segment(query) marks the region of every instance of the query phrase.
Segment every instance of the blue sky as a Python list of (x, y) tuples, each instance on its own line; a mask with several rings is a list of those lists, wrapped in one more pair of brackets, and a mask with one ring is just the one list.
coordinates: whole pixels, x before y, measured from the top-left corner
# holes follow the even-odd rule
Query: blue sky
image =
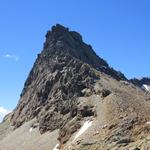
[(9, 110), (11, 110), (15, 107), (17, 103), (26, 78), (35, 60), (37, 55), (42, 49), (45, 38), (46, 31), (50, 29), (52, 25), (59, 23), (68, 27), (72, 30), (76, 30), (82, 34), (84, 41), (92, 45), (97, 54), (107, 60), (109, 64), (118, 70), (122, 71), (128, 78), (146, 76), (150, 76), (149, 58), (150, 54), (150, 0), (60, 0), (18, 0), (1, 0), (0, 3), (0, 66), (1, 70), (0, 77), (0, 106)]

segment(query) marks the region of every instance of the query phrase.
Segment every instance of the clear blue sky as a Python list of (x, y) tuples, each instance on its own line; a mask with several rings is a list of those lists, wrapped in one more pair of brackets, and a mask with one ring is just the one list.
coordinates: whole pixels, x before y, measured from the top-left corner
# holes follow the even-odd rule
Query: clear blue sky
[(92, 45), (97, 54), (107, 60), (109, 64), (118, 70), (122, 71), (128, 78), (146, 76), (150, 76), (150, 69), (149, 65), (150, 49), (150, 0), (11, 0), (1, 0), (0, 3), (0, 66), (1, 70), (0, 77), (0, 106), (5, 108), (11, 110), (15, 107), (19, 99), (19, 96), (23, 87), (24, 82), (33, 64), (37, 55), (42, 49), (45, 38), (46, 31), (50, 29), (52, 25), (59, 23), (68, 27), (72, 30), (76, 30), (82, 34), (85, 41), (86, 42)]

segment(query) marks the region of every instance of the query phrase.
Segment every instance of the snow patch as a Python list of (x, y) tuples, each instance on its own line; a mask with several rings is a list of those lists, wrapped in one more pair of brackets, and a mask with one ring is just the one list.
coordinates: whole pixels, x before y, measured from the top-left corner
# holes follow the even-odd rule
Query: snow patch
[(33, 130), (33, 128), (30, 128), (29, 130), (30, 134)]
[(150, 125), (150, 121), (145, 124)]
[(92, 125), (92, 121), (86, 121), (83, 125), (79, 131), (76, 135), (74, 139), (74, 141), (80, 136)]
[(59, 145), (58, 143), (54, 148), (53, 150), (60, 150), (57, 148)]
[(149, 86), (145, 84), (143, 84), (142, 89), (146, 91), (150, 91), (150, 86)]
[(105, 125), (102, 126), (102, 129), (108, 128), (107, 127), (106, 123)]

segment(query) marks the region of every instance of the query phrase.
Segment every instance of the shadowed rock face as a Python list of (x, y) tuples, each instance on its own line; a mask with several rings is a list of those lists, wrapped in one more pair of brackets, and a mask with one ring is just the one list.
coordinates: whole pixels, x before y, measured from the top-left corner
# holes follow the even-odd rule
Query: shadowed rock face
[[(47, 32), (43, 50), (38, 56), (30, 73), (25, 83), (23, 90), (21, 94), (20, 100), (13, 114), (11, 119), (12, 125), (16, 128), (20, 126), (25, 122), (30, 120), (36, 117), (38, 121), (40, 132), (43, 133), (49, 130), (52, 131), (59, 128), (63, 129), (66, 125), (72, 118), (77, 117), (77, 120), (81, 120), (89, 114), (94, 116), (94, 111), (85, 106), (83, 111), (80, 107), (79, 109), (77, 98), (85, 95), (81, 92), (85, 89), (89, 89), (90, 91), (95, 92), (93, 88), (95, 81), (99, 79), (99, 77), (93, 69), (103, 72), (109, 75), (117, 80), (126, 80), (125, 76), (121, 73), (114, 70), (115, 69), (110, 68), (107, 62), (97, 56), (93, 50), (91, 46), (84, 43), (80, 34), (76, 32), (72, 31), (60, 25), (52, 26), (52, 30)], [(74, 128), (74, 131), (69, 132), (74, 132), (78, 128)], [(75, 125), (78, 127), (79, 125)]]

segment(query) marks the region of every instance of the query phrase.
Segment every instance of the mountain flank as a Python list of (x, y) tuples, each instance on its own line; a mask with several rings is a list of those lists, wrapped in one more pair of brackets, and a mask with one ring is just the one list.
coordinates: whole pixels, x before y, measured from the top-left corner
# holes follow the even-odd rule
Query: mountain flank
[[(71, 111), (76, 111), (76, 98), (85, 95), (81, 91), (87, 88), (92, 92), (94, 82), (100, 78), (93, 70), (94, 69), (106, 73), (117, 80), (126, 79), (122, 73), (118, 72), (111, 68), (109, 66), (106, 61), (97, 56), (92, 47), (84, 43), (80, 34), (76, 32), (70, 31), (66, 28), (60, 25), (52, 26), (52, 31), (48, 31), (46, 35), (46, 41), (44, 44), (44, 48), (41, 54), (39, 54), (37, 59), (25, 83), (25, 85), (21, 95), (20, 101), (12, 117), (13, 125), (19, 127), (23, 123), (32, 119), (38, 115), (40, 127), (41, 132), (57, 128), (64, 122), (61, 115), (64, 115)], [(50, 127), (42, 124), (49, 123), (44, 119), (46, 119), (55, 124)], [(60, 117), (51, 119), (49, 117), (53, 114)], [(47, 112), (47, 110), (51, 110), (53, 112)], [(73, 112), (71, 113), (75, 114), (78, 112)]]
[[(14, 150), (21, 149), (36, 150), (89, 150), (105, 150), (111, 149), (113, 150), (140, 149), (147, 150), (150, 146), (150, 93), (142, 88), (143, 85), (149, 85), (150, 80), (146, 78), (141, 81), (136, 79), (128, 80), (124, 75), (124, 74), (110, 67), (108, 63), (97, 55), (89, 44), (84, 43), (81, 35), (75, 31), (71, 31), (67, 28), (57, 23), (46, 35), (46, 40), (44, 44), (43, 49), (37, 58), (26, 80), (17, 106), (12, 113), (8, 115), (0, 126), (0, 145), (3, 149)], [(17, 136), (18, 140), (14, 140)]]

